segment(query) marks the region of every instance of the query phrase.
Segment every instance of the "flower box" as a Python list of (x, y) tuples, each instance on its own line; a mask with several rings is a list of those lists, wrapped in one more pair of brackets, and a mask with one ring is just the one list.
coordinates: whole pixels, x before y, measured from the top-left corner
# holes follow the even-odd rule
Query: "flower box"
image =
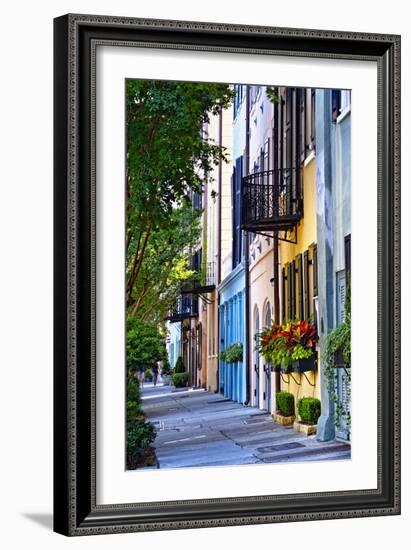
[(293, 361), (291, 371), (294, 372), (300, 373), (310, 371), (316, 371), (317, 369), (317, 357), (318, 356), (314, 355), (312, 357), (305, 359), (300, 359), (296, 361)]
[(316, 354), (311, 357), (306, 359), (300, 359), (292, 362), (290, 365), (286, 366), (282, 363), (281, 367), (276, 367), (277, 372), (281, 372), (285, 374), (290, 373), (301, 373), (309, 371), (317, 371), (317, 356)]

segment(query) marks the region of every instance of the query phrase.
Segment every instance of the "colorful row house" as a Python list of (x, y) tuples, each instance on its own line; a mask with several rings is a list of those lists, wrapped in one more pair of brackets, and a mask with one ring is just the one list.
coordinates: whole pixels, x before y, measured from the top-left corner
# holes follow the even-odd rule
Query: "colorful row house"
[[(179, 324), (179, 329), (171, 328), (169, 334), (172, 366), (178, 355), (182, 356), (190, 374), (190, 384), (216, 392), (245, 405), (272, 412), (276, 409), (275, 392), (282, 390), (291, 391), (296, 401), (302, 396), (321, 398), (322, 412), (318, 427), (318, 437), (324, 440), (349, 437), (349, 428), (341, 421), (335, 431), (335, 412), (321, 368), (321, 345), (330, 330), (343, 321), (345, 308), (344, 302), (351, 271), (351, 248), (350, 91), (301, 88), (234, 85), (235, 97), (232, 107), (211, 117), (203, 129), (204, 139), (210, 139), (224, 147), (229, 162), (222, 162), (204, 177), (203, 194), (195, 200), (201, 201), (203, 233), (198, 247), (192, 254), (192, 266), (200, 275), (197, 284), (182, 291), (170, 322)], [(317, 327), (319, 338), (317, 360), (313, 371), (286, 374), (277, 372), (260, 355), (257, 345), (260, 332), (272, 324), (296, 319), (312, 321)], [(342, 371), (338, 373), (336, 390), (344, 403), (344, 395), (350, 395), (349, 379)]]

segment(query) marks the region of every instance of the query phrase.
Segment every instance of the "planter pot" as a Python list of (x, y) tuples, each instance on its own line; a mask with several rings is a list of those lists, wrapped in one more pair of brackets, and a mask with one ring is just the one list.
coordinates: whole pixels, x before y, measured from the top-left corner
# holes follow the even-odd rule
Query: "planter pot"
[(295, 415), (287, 416), (285, 416), (280, 413), (277, 412), (272, 415), (274, 421), (279, 424), (284, 426), (288, 426), (294, 424), (295, 419)]
[(170, 375), (162, 375), (161, 378), (164, 385), (170, 385)]
[(334, 353), (334, 368), (343, 368), (345, 369), (350, 368), (350, 365), (345, 364), (342, 353), (341, 351), (338, 351)]
[(301, 373), (309, 371), (316, 371), (317, 369), (317, 359), (316, 355), (313, 355), (313, 356), (307, 359), (300, 359), (292, 363), (291, 368), (287, 371), (290, 372)]
[(300, 432), (306, 435), (307, 436), (311, 435), (316, 434), (317, 430), (317, 425), (305, 424), (299, 421), (295, 421), (297, 422), (294, 422), (294, 430), (298, 432)]

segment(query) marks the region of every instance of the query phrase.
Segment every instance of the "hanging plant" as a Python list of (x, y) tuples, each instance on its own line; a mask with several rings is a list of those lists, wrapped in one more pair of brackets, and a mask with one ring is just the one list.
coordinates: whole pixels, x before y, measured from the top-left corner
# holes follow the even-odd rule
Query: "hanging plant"
[(285, 371), (289, 370), (294, 362), (305, 359), (310, 359), (315, 353), (315, 345), (319, 339), (315, 325), (306, 320), (300, 321), (288, 321), (282, 324), (274, 324), (269, 328), (263, 331), (259, 336), (258, 350), (265, 359), (276, 367), (282, 367)]
[(221, 352), (219, 356), (221, 360), (225, 361), (227, 363), (243, 362), (243, 344), (239, 342), (231, 345)]
[[(338, 429), (344, 422), (349, 436), (351, 425), (351, 414), (349, 408), (351, 397), (351, 321), (350, 294), (350, 285), (348, 285), (346, 290), (345, 317), (343, 322), (337, 327), (329, 332), (326, 341), (324, 351), (322, 355), (323, 359), (324, 373), (327, 380), (328, 391), (330, 398), (335, 404), (335, 416), (334, 423)], [(337, 386), (337, 368), (344, 368), (344, 373), (342, 376), (342, 382), (346, 385), (345, 404), (339, 397), (336, 390)]]

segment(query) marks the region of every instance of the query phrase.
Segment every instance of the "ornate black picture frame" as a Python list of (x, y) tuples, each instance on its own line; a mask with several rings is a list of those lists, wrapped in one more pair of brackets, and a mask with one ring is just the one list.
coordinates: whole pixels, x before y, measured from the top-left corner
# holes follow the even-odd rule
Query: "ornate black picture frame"
[[(54, 209), (55, 272), (54, 395), (54, 530), (67, 536), (143, 531), (386, 515), (400, 514), (400, 36), (390, 35), (141, 19), (70, 14), (54, 19)], [(378, 431), (379, 464), (377, 489), (320, 493), (157, 502), (104, 506), (96, 504), (96, 461), (95, 324), (96, 320), (95, 271), (96, 232), (95, 227), (95, 111), (96, 43), (137, 46), (150, 43), (159, 47), (175, 47), (194, 50), (232, 52), (372, 61), (378, 65)]]

